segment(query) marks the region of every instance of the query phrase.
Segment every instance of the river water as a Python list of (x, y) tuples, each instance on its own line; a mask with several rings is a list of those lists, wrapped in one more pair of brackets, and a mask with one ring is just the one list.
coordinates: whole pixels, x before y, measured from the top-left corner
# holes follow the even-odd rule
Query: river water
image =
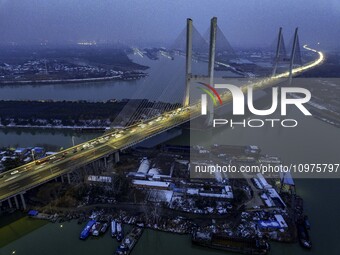
[[(259, 145), (264, 153), (279, 156), (286, 162), (335, 162), (339, 163), (340, 152), (339, 147), (340, 136), (339, 129), (311, 117), (304, 117), (298, 111), (290, 110), (289, 117), (299, 120), (299, 126), (293, 129), (281, 128), (267, 128), (251, 129), (247, 128), (221, 129), (214, 136), (216, 142), (223, 141), (233, 144), (238, 144), (242, 145), (253, 144)], [(313, 245), (312, 250), (308, 252), (300, 248), (298, 244), (284, 244), (272, 243), (272, 250), (270, 254), (280, 255), (301, 254), (309, 254), (318, 255), (322, 254), (333, 255), (339, 254), (339, 238), (340, 222), (339, 217), (340, 205), (338, 197), (340, 190), (340, 179), (296, 179), (297, 192), (304, 198), (306, 212), (310, 219), (312, 226), (311, 234)], [(58, 224), (48, 224), (0, 249), (0, 255), (18, 254), (27, 255), (51, 255), (58, 254), (69, 255), (80, 254), (85, 255), (102, 254), (112, 254), (117, 246), (116, 242), (110, 238), (108, 234), (98, 240), (90, 239), (84, 242), (78, 239), (82, 227), (73, 222), (69, 223), (63, 223), (63, 228)], [(131, 255), (168, 255), (172, 254), (199, 255), (207, 254), (212, 255), (229, 253), (195, 247), (191, 245), (189, 236), (175, 235), (156, 231), (146, 230)], [(56, 131), (14, 131), (0, 130), (0, 145), (20, 145), (25, 146), (39, 144), (51, 144), (57, 146), (71, 146), (71, 137), (75, 133)], [(0, 88), (2, 99), (17, 99), (26, 94), (21, 92), (22, 87)], [(61, 89), (60, 96), (66, 99), (67, 86), (72, 86), (72, 95), (87, 95), (93, 85), (89, 85), (86, 92), (76, 93), (75, 86), (79, 86), (79, 91), (86, 90), (84, 86), (74, 84), (56, 88), (56, 84), (50, 87)], [(188, 140), (189, 134), (185, 131), (182, 136), (175, 139), (172, 143), (182, 143)], [(75, 134), (80, 142), (97, 134)], [(111, 94), (106, 98), (102, 94), (98, 100), (112, 98)], [(131, 83), (126, 84), (123, 81), (122, 86), (137, 86)], [(39, 93), (48, 88), (44, 86), (39, 87)], [(114, 91), (113, 95), (126, 89)], [(2, 94), (7, 88), (6, 97)], [(122, 98), (128, 95), (119, 94)], [(33, 90), (37, 89), (32, 85)], [(101, 89), (106, 86), (101, 85)], [(112, 89), (111, 85), (107, 88)]]
[[(170, 60), (163, 58), (158, 61), (152, 61), (146, 58), (142, 58), (132, 55), (132, 59), (139, 63), (143, 64), (151, 67), (147, 71), (149, 74), (149, 78), (131, 81), (118, 81), (114, 80), (110, 81), (86, 82), (82, 83), (50, 84), (40, 85), (8, 85), (0, 87), (0, 100), (60, 100), (75, 101), (79, 100), (96, 101), (106, 101), (112, 99), (121, 99), (138, 97), (139, 91), (144, 91), (150, 88), (150, 80), (153, 80), (158, 76), (154, 74), (157, 70), (161, 73), (165, 73), (161, 69), (173, 64)], [(177, 59), (175, 64), (182, 63), (181, 59)]]
[[(165, 57), (161, 57), (156, 61), (151, 60), (146, 57), (141, 58), (139, 55), (129, 55), (134, 62), (150, 67), (147, 71), (148, 77), (137, 80), (129, 81), (116, 81), (118, 80), (76, 83), (58, 84), (34, 85), (10, 85), (0, 86), (0, 100), (60, 100), (75, 101), (79, 100), (96, 101), (105, 101), (113, 99), (118, 100), (128, 98), (138, 98), (153, 100), (159, 100), (169, 102), (181, 102), (184, 94), (185, 68), (185, 58), (182, 56), (177, 56), (172, 60)], [(195, 74), (207, 74), (207, 63), (198, 62), (194, 62), (192, 69)], [(236, 77), (238, 75), (225, 71), (217, 71), (216, 76), (222, 76), (227, 75)]]
[(62, 147), (64, 148), (72, 146), (72, 136), (74, 136), (74, 140), (75, 144), (81, 143), (94, 138), (98, 136), (103, 133), (96, 132), (86, 133), (77, 132), (70, 130), (59, 130), (41, 129), (37, 130), (31, 129), (0, 129), (0, 146), (11, 147), (21, 147), (40, 146), (49, 147), (48, 150), (58, 150)]
[[(40, 100), (75, 101), (79, 100), (96, 101), (105, 101), (113, 99), (121, 100), (126, 98), (131, 99), (142, 99), (146, 98), (152, 101), (157, 100), (174, 103), (175, 102), (182, 102), (184, 93), (184, 81), (185, 59), (181, 56), (177, 56), (172, 60), (165, 57), (161, 57), (156, 61), (151, 60), (146, 57), (141, 57), (138, 55), (129, 55), (134, 62), (150, 67), (147, 71), (148, 77), (142, 79), (130, 81), (107, 81), (83, 83), (56, 84), (36, 85), (20, 85), (0, 86), (0, 100)], [(64, 147), (72, 145), (71, 137), (76, 136), (76, 143), (92, 138), (101, 133), (81, 134), (73, 131), (53, 130), (29, 130), (25, 129), (17, 130), (0, 129), (0, 146), (33, 146), (37, 144), (49, 144), (53, 146)], [(207, 63), (193, 62), (193, 72), (199, 74), (206, 74), (207, 70)], [(232, 73), (219, 71), (216, 75), (218, 76), (229, 75), (234, 76)]]

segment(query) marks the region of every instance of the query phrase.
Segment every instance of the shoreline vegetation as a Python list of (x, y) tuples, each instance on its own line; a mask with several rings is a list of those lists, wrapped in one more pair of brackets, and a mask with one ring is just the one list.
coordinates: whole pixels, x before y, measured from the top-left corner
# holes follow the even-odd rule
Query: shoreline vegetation
[(143, 99), (124, 99), (119, 101), (115, 100), (111, 100), (104, 102), (72, 101), (8, 101), (0, 101), (0, 128), (27, 128), (56, 129), (68, 129), (86, 131), (101, 131), (111, 127), (112, 125), (119, 126), (124, 126), (127, 124), (135, 124), (130, 120), (133, 116), (128, 114), (123, 118), (119, 115), (123, 110), (128, 111), (131, 105), (140, 112), (142, 117), (138, 119), (133, 118), (134, 123), (140, 121), (144, 118), (148, 118), (157, 114), (162, 114), (165, 110), (180, 105), (161, 102), (153, 102)]
[(87, 78), (75, 79), (77, 78), (71, 79), (58, 79), (48, 80), (50, 79), (42, 80), (8, 80), (0, 81), (0, 86), (13, 85), (26, 85), (37, 84), (41, 85), (50, 84), (64, 84), (71, 83), (92, 82), (106, 81), (115, 80), (135, 80), (143, 78), (147, 76), (147, 73), (137, 72), (136, 73), (128, 75), (120, 75), (103, 77)]
[[(128, 120), (117, 122), (117, 118), (122, 110), (130, 104), (134, 104), (139, 110), (143, 112), (146, 118), (151, 113), (150, 109), (153, 109), (152, 113), (158, 112), (160, 115), (165, 109), (173, 106), (173, 104), (167, 103), (157, 103), (146, 100), (134, 99), (124, 99), (119, 101), (115, 100), (111, 100), (104, 102), (72, 101), (53, 101), (49, 100), (33, 101), (0, 100), (0, 128), (5, 129), (28, 129), (37, 128), (42, 129), (69, 130), (86, 131), (84, 132), (103, 131), (108, 129), (114, 125), (119, 126), (124, 123), (129, 121)], [(320, 105), (312, 101), (308, 106), (312, 113), (313, 117), (340, 129), (340, 121), (337, 116), (331, 115), (327, 108), (320, 108)]]

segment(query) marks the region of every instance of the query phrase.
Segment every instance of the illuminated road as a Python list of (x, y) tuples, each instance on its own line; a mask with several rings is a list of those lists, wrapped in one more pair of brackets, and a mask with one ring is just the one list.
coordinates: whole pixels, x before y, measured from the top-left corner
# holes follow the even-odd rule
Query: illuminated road
[[(0, 202), (20, 193), (35, 187), (41, 184), (86, 165), (101, 158), (111, 155), (120, 150), (131, 146), (174, 127), (186, 122), (191, 119), (200, 116), (200, 103), (196, 104), (185, 108), (180, 108), (149, 120), (137, 125), (132, 126), (119, 130), (114, 130), (102, 136), (92, 140), (67, 149), (58, 153), (40, 160), (33, 162), (27, 164), (0, 175)], [(318, 54), (318, 58), (314, 61), (300, 67), (293, 69), (293, 74), (296, 75), (321, 64), (324, 60), (324, 56), (322, 52), (309, 48), (305, 44), (304, 48)], [(264, 79), (253, 84), (254, 89), (262, 89), (268, 86), (272, 86), (281, 78), (287, 78), (290, 72), (286, 72), (273, 77)], [(232, 98), (230, 93), (224, 93), (220, 95), (224, 104), (230, 102)], [(244, 91), (249, 84), (241, 87)]]

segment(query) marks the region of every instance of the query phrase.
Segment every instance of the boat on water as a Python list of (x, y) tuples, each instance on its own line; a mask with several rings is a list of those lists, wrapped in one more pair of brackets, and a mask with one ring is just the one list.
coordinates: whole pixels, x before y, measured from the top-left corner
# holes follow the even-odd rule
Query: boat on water
[(121, 244), (120, 245), (116, 250), (115, 254), (118, 255), (126, 255), (130, 254), (132, 250), (138, 241), (141, 236), (143, 232), (143, 229), (138, 227), (134, 227), (128, 235), (123, 239)]
[(93, 211), (90, 217), (89, 218), (93, 220), (96, 220), (99, 214), (98, 213), (98, 212)]
[(85, 240), (90, 234), (92, 227), (95, 225), (96, 221), (94, 220), (90, 220), (82, 231), (80, 235), (80, 239)]
[(299, 219), (296, 223), (298, 236), (299, 242), (302, 247), (307, 249), (311, 249), (312, 248), (312, 244), (309, 236), (308, 229), (307, 229), (305, 224), (304, 221), (300, 220)]
[(260, 255), (264, 255), (269, 253), (270, 247), (269, 243), (264, 240), (260, 239), (252, 239), (236, 237), (230, 237), (226, 235), (222, 234), (216, 234), (200, 232), (195, 232), (192, 236), (192, 243), (196, 245), (222, 250), (240, 253), (245, 254)]
[(117, 226), (116, 228), (117, 224), (115, 220), (112, 220), (111, 223), (111, 235), (113, 238), (116, 237), (117, 233)]
[(92, 227), (91, 230), (93, 236), (99, 236), (99, 234), (102, 224), (100, 222), (96, 222)]
[(105, 224), (104, 222), (100, 229), (100, 234), (105, 234), (107, 230), (109, 225), (108, 224), (106, 221)]
[(116, 237), (118, 242), (122, 241), (124, 237), (124, 235), (123, 226), (121, 222), (117, 222), (116, 228), (117, 232), (117, 236)]

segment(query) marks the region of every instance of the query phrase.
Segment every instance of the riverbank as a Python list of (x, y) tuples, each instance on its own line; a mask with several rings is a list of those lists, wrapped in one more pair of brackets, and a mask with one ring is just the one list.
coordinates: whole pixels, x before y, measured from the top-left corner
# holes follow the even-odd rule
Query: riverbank
[[(340, 189), (339, 180), (297, 180), (298, 189), (300, 194), (305, 198), (306, 206), (312, 226), (314, 247), (309, 251), (303, 249), (297, 244), (283, 244), (275, 242), (271, 242), (271, 255), (287, 255), (291, 254), (308, 255), (318, 255), (323, 254), (334, 255), (338, 254), (338, 245), (337, 232), (340, 227), (340, 221), (337, 221), (338, 204), (334, 203), (337, 193)], [(71, 221), (55, 224), (49, 223), (23, 236), (1, 248), (0, 255), (6, 255), (10, 254), (15, 250), (17, 254), (26, 255), (34, 254), (37, 255), (43, 255), (47, 252), (51, 255), (72, 255), (76, 254), (89, 255), (97, 254), (106, 255), (113, 254), (119, 244), (107, 234), (99, 238), (90, 238), (84, 242), (79, 239), (79, 234), (83, 228), (83, 224), (78, 225), (76, 221)], [(189, 235), (179, 235), (146, 229), (133, 251), (131, 255), (156, 255), (160, 254), (167, 255), (179, 254), (196, 255), (219, 255), (226, 254), (231, 255), (235, 253), (224, 252), (193, 246), (191, 244)], [(320, 201), (323, 201), (323, 206), (320, 208)]]
[(102, 132), (110, 128), (110, 126), (109, 125), (100, 127), (96, 127), (80, 126), (57, 126), (49, 125), (51, 126), (41, 125), (32, 126), (30, 125), (20, 125), (12, 124), (14, 125), (10, 125), (4, 126), (6, 125), (0, 125), (0, 128), (5, 129), (11, 128), (16, 129), (43, 129), (41, 130), (47, 129), (66, 130), (80, 131), (84, 131), (88, 132), (92, 131), (93, 132), (97, 131), (98, 132)]
[[(338, 255), (337, 242), (337, 232), (340, 227), (340, 222), (336, 220), (337, 218), (338, 207), (336, 195), (340, 187), (339, 180), (316, 180), (297, 180), (297, 191), (304, 198), (307, 212), (312, 225), (313, 237), (312, 235), (313, 247), (311, 251), (307, 251), (300, 248), (298, 244), (289, 244), (271, 243), (272, 248), (270, 254), (275, 255), (302, 254), (317, 255), (325, 253), (332, 255)], [(52, 255), (57, 254), (62, 254), (66, 255), (77, 254), (90, 255), (95, 253), (99, 253), (104, 255), (113, 253), (118, 244), (108, 234), (99, 239), (91, 238), (85, 242), (79, 241), (78, 237), (83, 226), (77, 224), (73, 221), (54, 224), (48, 224), (28, 234), (5, 246), (2, 250), (4, 255), (9, 254), (14, 250), (21, 254), (27, 255), (31, 254), (42, 255), (47, 251)], [(210, 255), (233, 254), (191, 246), (189, 235), (176, 235), (168, 233), (150, 230), (146, 230), (131, 255), (140, 255), (144, 254), (155, 255), (161, 253), (164, 255), (169, 255), (175, 252), (182, 254), (194, 255)], [(277, 137), (277, 132), (265, 131), (265, 135), (268, 139), (263, 139), (264, 135), (259, 134), (255, 136), (248, 129), (243, 136), (232, 134), (241, 130), (235, 130), (227, 129), (226, 134), (230, 143), (235, 143), (235, 138), (240, 143), (249, 142), (249, 136), (256, 140), (261, 140), (261, 147), (267, 152), (274, 150), (267, 146), (272, 144), (271, 137)], [(329, 135), (335, 141), (331, 131), (335, 128), (312, 118), (308, 118), (303, 126), (316, 127), (319, 132), (324, 131), (327, 137), (317, 137), (309, 141), (318, 145), (320, 139), (324, 141)], [(281, 129), (278, 142), (284, 146), (275, 147), (280, 150), (283, 158), (290, 161), (296, 159), (296, 155), (309, 154), (306, 150), (300, 151), (300, 154), (290, 150), (286, 150), (284, 145), (281, 140), (290, 141), (286, 137), (288, 133)], [(302, 136), (298, 134), (298, 143), (304, 144)], [(183, 142), (183, 136), (176, 139)], [(320, 201), (323, 201), (323, 206), (320, 208)], [(310, 143), (308, 147), (315, 148)], [(329, 155), (325, 153), (321, 155)], [(63, 243), (62, 247), (59, 243)]]
[[(340, 126), (340, 104), (338, 99), (340, 96), (340, 85), (338, 79), (323, 78), (313, 79), (302, 78), (298, 78), (294, 80), (294, 81), (292, 86), (296, 86), (303, 87), (307, 89), (311, 92), (312, 96), (309, 102), (305, 104), (306, 108), (311, 112), (312, 116), (324, 122), (339, 128)], [(293, 98), (300, 98), (300, 96), (292, 93), (289, 95)]]
[[(104, 102), (70, 101), (63, 101), (41, 100), (40, 101), (4, 100), (0, 101), (0, 128), (36, 128), (59, 129), (88, 130), (93, 130), (102, 131), (110, 127), (115, 122), (117, 126), (127, 124), (133, 124), (141, 120), (152, 117), (154, 113), (160, 114), (168, 109), (179, 107), (179, 104), (173, 104), (161, 102), (151, 102), (147, 100), (135, 99), (127, 99), (123, 100), (111, 100)], [(116, 121), (117, 116), (122, 116), (120, 113), (131, 105), (141, 113), (136, 117), (131, 112), (126, 113), (124, 117)]]
[(71, 47), (57, 47), (52, 50), (44, 47), (36, 47), (32, 48), (28, 47), (23, 48), (13, 46), (3, 47), (0, 56), (0, 86), (3, 85), (54, 84), (75, 83), (94, 82), (116, 80), (133, 80), (142, 78), (148, 75), (141, 71), (150, 68), (147, 66), (135, 63), (129, 58), (131, 50), (124, 48), (109, 47), (101, 45), (95, 47), (83, 47), (79, 46)]
[(137, 80), (145, 77), (148, 75), (145, 73), (138, 73), (134, 74), (128, 74), (111, 76), (105, 77), (87, 78), (75, 79), (77, 78), (69, 79), (55, 79), (33, 80), (0, 80), (0, 86), (13, 85), (31, 85), (58, 84), (78, 83), (87, 82), (111, 81), (113, 80), (120, 81)]

